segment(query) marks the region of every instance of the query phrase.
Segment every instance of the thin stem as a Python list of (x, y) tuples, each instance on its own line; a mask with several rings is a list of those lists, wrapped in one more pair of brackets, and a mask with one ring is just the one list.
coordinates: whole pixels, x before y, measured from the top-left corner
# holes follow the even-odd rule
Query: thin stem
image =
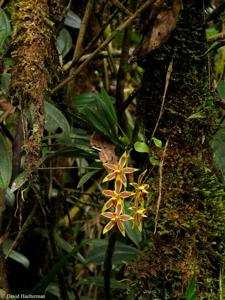
[(105, 255), (104, 266), (104, 299), (106, 300), (110, 300), (110, 281), (112, 266), (112, 258), (115, 246), (116, 240), (117, 231), (113, 231), (109, 237), (109, 239)]
[(85, 35), (87, 28), (88, 23), (93, 9), (94, 1), (95, 0), (89, 0), (86, 6), (86, 8), (83, 19), (82, 20), (79, 32), (75, 49), (73, 57), (73, 60), (76, 60), (79, 56), (82, 50), (83, 43)]

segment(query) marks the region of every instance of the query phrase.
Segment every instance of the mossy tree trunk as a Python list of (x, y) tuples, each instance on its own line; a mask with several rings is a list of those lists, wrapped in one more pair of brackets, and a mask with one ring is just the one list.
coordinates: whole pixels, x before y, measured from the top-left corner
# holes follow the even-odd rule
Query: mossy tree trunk
[[(150, 213), (151, 217), (146, 221), (146, 225), (149, 229), (149, 249), (146, 253), (144, 259), (134, 264), (135, 268), (131, 267), (139, 283), (143, 288), (143, 295), (148, 295), (146, 299), (184, 299), (185, 290), (193, 275), (197, 276), (197, 290), (202, 299), (219, 299), (219, 289), (218, 280), (223, 261), (222, 256), (224, 249), (223, 233), (224, 227), (224, 202), (220, 195), (223, 190), (212, 170), (212, 155), (209, 143), (215, 128), (211, 125), (216, 122), (217, 112), (209, 86), (207, 68), (207, 58), (204, 54), (207, 48), (204, 24), (204, 10), (203, 1), (195, 1), (183, 1), (184, 7), (175, 31), (165, 45), (149, 54), (141, 64), (145, 71), (143, 82), (143, 86), (139, 96), (138, 115), (143, 119), (147, 140), (151, 139), (159, 116), (166, 83), (168, 88), (163, 109), (163, 115), (153, 136), (162, 139), (164, 146), (167, 140), (169, 144), (165, 150), (164, 164), (161, 174), (162, 186), (160, 192), (158, 187), (160, 179), (151, 179), (152, 192), (155, 196), (155, 201)], [(154, 233), (156, 206), (159, 192), (162, 193), (155, 235)], [(162, 152), (158, 157), (162, 160)], [(154, 178), (160, 177), (156, 173)], [(205, 118), (199, 118), (201, 114)], [(172, 73), (168, 76), (172, 68)]]

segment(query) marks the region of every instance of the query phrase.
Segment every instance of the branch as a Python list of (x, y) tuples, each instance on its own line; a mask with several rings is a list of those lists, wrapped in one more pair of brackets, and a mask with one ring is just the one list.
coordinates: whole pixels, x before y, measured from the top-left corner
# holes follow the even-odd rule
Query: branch
[(157, 203), (156, 210), (155, 223), (154, 234), (156, 233), (158, 218), (159, 211), (162, 195), (162, 188), (163, 174), (163, 170), (164, 162), (166, 154), (166, 152), (168, 145), (169, 140), (167, 140), (165, 145), (164, 148), (160, 162), (159, 169), (159, 193)]
[(166, 96), (168, 88), (171, 75), (173, 67), (173, 57), (168, 67), (168, 69), (166, 75), (166, 79), (164, 91), (163, 95), (162, 100), (159, 116), (154, 129), (152, 134), (152, 138), (154, 136), (156, 131), (157, 131), (158, 126), (163, 113), (165, 101)]
[(120, 1), (116, 0), (112, 0), (112, 2), (120, 11), (126, 15), (131, 16), (132, 16), (132, 14)]
[(79, 32), (75, 49), (73, 57), (73, 60), (76, 60), (79, 56), (82, 50), (82, 47), (86, 31), (89, 20), (90, 17), (93, 9), (94, 1), (95, 0), (89, 0), (86, 6), (86, 8), (83, 19), (82, 20)]
[(225, 37), (225, 31), (224, 31), (220, 33), (210, 37), (206, 40), (209, 42), (214, 42), (219, 40), (223, 40)]
[(107, 27), (118, 12), (118, 9), (116, 9), (109, 17), (105, 23), (103, 24), (101, 29), (98, 33), (81, 52), (79, 56), (75, 59), (73, 59), (64, 65), (63, 68), (64, 71), (67, 71), (75, 64), (81, 59), (82, 55), (84, 55), (85, 52), (89, 51), (103, 33), (106, 28)]
[(148, 0), (130, 17), (123, 23), (117, 27), (115, 31), (89, 56), (89, 58), (85, 61), (75, 70), (73, 74), (69, 76), (54, 88), (52, 89), (51, 94), (53, 94), (55, 93), (62, 88), (74, 78), (77, 74), (81, 72), (86, 65), (103, 49), (115, 38), (118, 33), (119, 32), (123, 30), (131, 24), (142, 12), (156, 1), (157, 0)]

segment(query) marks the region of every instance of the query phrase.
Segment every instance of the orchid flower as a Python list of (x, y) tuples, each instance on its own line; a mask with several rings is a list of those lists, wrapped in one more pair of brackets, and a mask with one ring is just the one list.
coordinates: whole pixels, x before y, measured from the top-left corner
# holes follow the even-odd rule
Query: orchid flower
[(125, 227), (123, 223), (125, 221), (131, 220), (134, 218), (130, 216), (125, 214), (122, 214), (123, 210), (123, 208), (121, 204), (119, 202), (116, 207), (115, 212), (104, 212), (100, 215), (112, 220), (104, 227), (103, 231), (103, 235), (104, 234), (109, 231), (116, 225), (124, 237), (125, 235)]

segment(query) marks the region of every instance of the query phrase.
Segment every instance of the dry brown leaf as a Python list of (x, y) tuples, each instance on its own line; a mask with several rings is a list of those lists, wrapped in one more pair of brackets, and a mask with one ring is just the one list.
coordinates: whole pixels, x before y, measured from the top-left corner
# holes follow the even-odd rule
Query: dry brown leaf
[(10, 103), (10, 101), (4, 98), (2, 99), (0, 99), (0, 110), (4, 110), (2, 111), (13, 113), (15, 111), (15, 107)]
[(174, 0), (171, 8), (161, 8), (158, 12), (153, 23), (153, 24), (147, 34), (144, 35), (142, 40), (141, 45), (136, 48), (133, 55), (138, 58), (145, 56), (154, 50), (159, 48), (166, 43), (169, 38), (174, 30), (175, 30), (179, 15), (180, 12), (183, 8), (183, 4), (181, 0)]
[(117, 157), (115, 153), (115, 145), (108, 141), (106, 139), (103, 135), (100, 134), (95, 132), (91, 137), (90, 142), (92, 148), (99, 151), (99, 159), (104, 163), (108, 162), (113, 163), (114, 163), (117, 161)]

